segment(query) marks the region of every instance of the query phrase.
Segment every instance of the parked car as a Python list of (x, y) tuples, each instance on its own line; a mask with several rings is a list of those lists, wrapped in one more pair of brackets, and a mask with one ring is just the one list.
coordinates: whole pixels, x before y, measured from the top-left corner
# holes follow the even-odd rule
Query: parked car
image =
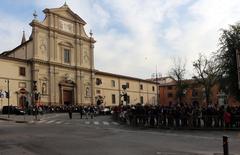
[(2, 114), (8, 114), (9, 112), (9, 114), (24, 115), (25, 113), (25, 111), (24, 110), (19, 108), (20, 107), (14, 106), (3, 106), (2, 110)]
[(14, 114), (19, 115), (24, 115), (25, 113), (25, 111), (24, 110), (19, 108), (20, 107), (15, 107), (14, 110)]

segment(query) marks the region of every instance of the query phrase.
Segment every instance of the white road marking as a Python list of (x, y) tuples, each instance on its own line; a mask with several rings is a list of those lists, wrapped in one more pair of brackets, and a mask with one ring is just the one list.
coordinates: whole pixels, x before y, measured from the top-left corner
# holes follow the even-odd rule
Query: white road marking
[(95, 125), (99, 125), (99, 122), (95, 121), (94, 122)]
[(120, 124), (116, 122), (112, 122), (113, 123), (111, 124), (118, 125)]
[(89, 121), (85, 121), (85, 124), (90, 124), (90, 122)]
[(55, 122), (55, 120), (52, 120), (47, 122), (45, 123), (48, 124)]
[(58, 124), (61, 124), (63, 122), (59, 121), (54, 123)]
[(111, 123), (104, 121), (103, 122), (104, 125), (109, 125)]
[(47, 121), (48, 120), (42, 120), (40, 121), (36, 122), (38, 123), (43, 123)]
[(29, 121), (30, 125), (31, 124), (35, 123), (35, 121)]

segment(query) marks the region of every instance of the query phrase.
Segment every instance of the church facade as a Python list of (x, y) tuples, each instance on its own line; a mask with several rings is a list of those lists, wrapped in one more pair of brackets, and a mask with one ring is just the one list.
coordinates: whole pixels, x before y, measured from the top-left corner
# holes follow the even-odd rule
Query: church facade
[[(100, 95), (105, 104), (111, 106), (121, 102), (121, 95), (122, 89), (120, 85), (122, 85), (124, 80), (118, 80), (123, 79), (131, 83), (135, 83), (133, 91), (129, 91), (128, 95), (134, 94), (135, 101), (129, 100), (133, 103), (141, 100), (145, 102), (150, 101), (146, 99), (151, 97), (151, 103), (154, 103), (153, 98), (156, 98), (156, 85), (150, 81), (97, 71), (94, 66), (94, 46), (95, 42), (91, 32), (88, 36), (84, 29), (85, 21), (71, 10), (66, 4), (59, 8), (46, 9), (42, 12), (46, 13), (44, 21), (39, 21), (35, 18), (30, 24), (32, 27), (32, 33), (28, 40), (25, 39), (25, 33), (23, 36), (22, 43), (11, 51), (6, 51), (0, 54), (0, 65), (5, 67), (1, 67), (0, 82), (0, 98), (1, 107), (8, 104), (8, 100), (5, 93), (9, 92), (9, 104), (23, 107), (26, 101), (32, 104), (38, 101), (38, 104), (53, 105), (68, 105), (72, 104), (79, 105), (84, 105), (95, 104), (99, 98)], [(117, 93), (113, 93), (111, 88), (110, 90), (107, 85), (96, 85), (96, 82), (100, 77), (103, 83), (109, 79), (116, 79), (117, 87)], [(153, 91), (141, 90), (141, 81), (145, 85), (150, 85), (144, 87), (155, 87)], [(113, 98), (110, 99), (106, 96), (115, 96), (116, 98), (113, 104)], [(104, 89), (104, 94), (99, 93), (100, 86), (103, 91)]]

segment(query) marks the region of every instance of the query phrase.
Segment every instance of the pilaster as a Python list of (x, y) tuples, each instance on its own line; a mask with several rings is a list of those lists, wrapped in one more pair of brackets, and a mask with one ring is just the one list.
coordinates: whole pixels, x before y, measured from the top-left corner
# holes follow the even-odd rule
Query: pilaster
[(49, 54), (49, 59), (48, 57), (49, 61), (53, 62), (51, 61), (54, 61), (55, 57), (55, 47), (54, 49), (55, 45), (54, 36), (54, 32), (50, 31), (49, 34), (49, 52), (48, 50)]
[(49, 80), (49, 99), (50, 105), (54, 104), (57, 102), (55, 101), (56, 95), (56, 91), (58, 91), (56, 87), (55, 89), (55, 68), (54, 66), (50, 66), (49, 69), (49, 78), (48, 76)]
[(76, 73), (76, 103), (77, 105), (81, 105), (82, 101), (81, 96), (82, 91), (81, 90), (82, 85), (81, 84), (81, 74), (80, 70), (77, 70)]

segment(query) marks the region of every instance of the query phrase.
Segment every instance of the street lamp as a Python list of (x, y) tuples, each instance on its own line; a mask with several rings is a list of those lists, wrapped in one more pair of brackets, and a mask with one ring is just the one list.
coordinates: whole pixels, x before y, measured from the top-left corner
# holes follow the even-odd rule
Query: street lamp
[(37, 102), (39, 98), (39, 94), (41, 94), (37, 92), (37, 81), (34, 80), (33, 83), (33, 98), (34, 104), (33, 104), (35, 111), (35, 118), (37, 121), (37, 109), (38, 111), (37, 106)]
[(217, 97), (218, 97), (218, 101), (219, 107), (223, 106), (226, 107), (226, 100), (227, 96), (226, 93), (221, 90), (218, 94)]
[(8, 117), (9, 119), (10, 109), (9, 104), (10, 100), (10, 96), (9, 85), (9, 79), (5, 80), (6, 83), (7, 81), (7, 89), (6, 96), (8, 100)]
[(123, 89), (121, 97), (123, 96), (123, 101), (127, 102), (126, 103), (126, 106), (128, 101), (127, 90), (127, 85), (122, 85), (122, 89)]
[(157, 100), (157, 104), (161, 104), (159, 102), (159, 89), (158, 82), (158, 78), (162, 77), (162, 74), (159, 72), (157, 72), (157, 67), (156, 69), (156, 73), (153, 73), (152, 76), (153, 82), (154, 80), (157, 88), (156, 89), (157, 93), (156, 91), (157, 94), (156, 95)]
[(237, 68), (238, 82), (238, 89), (240, 89), (240, 52), (237, 48), (236, 52), (236, 56)]

